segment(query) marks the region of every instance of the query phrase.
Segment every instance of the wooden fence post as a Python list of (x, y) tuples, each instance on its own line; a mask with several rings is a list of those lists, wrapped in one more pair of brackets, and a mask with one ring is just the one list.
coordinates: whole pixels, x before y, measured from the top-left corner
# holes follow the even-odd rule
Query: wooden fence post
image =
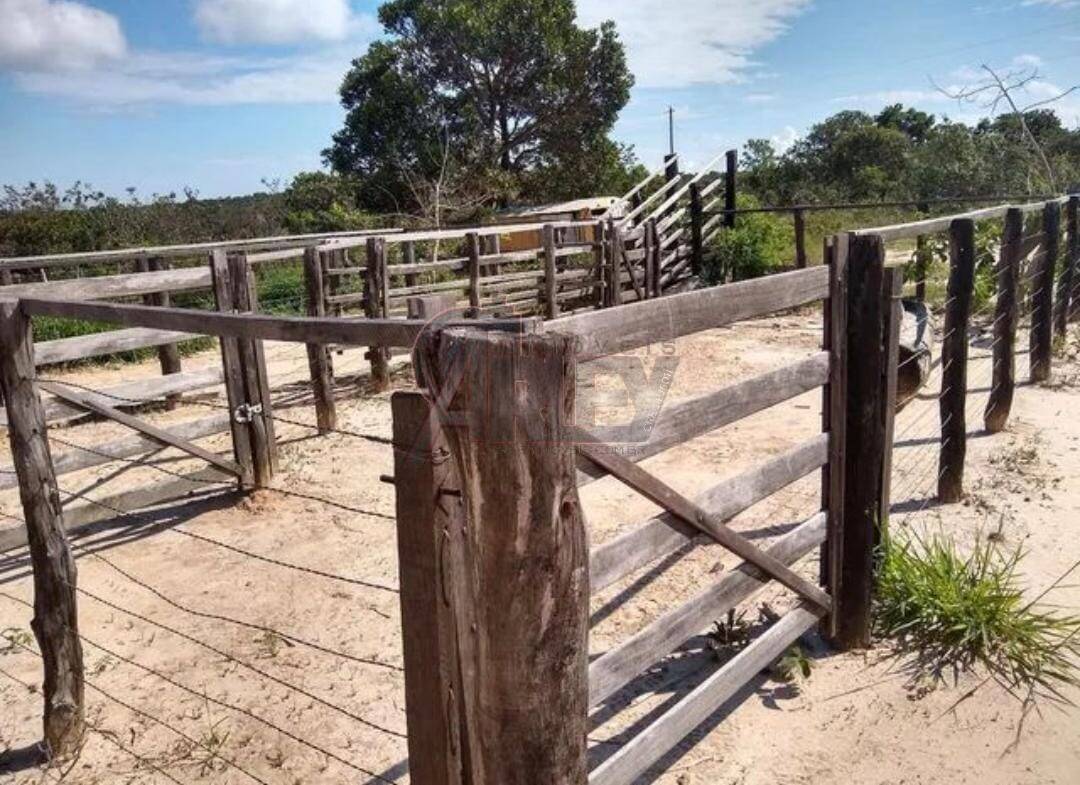
[(938, 496), (941, 502), (950, 503), (959, 501), (963, 495), (963, 483), (966, 452), (966, 413), (968, 354), (968, 330), (973, 292), (975, 267), (974, 220), (958, 219), (951, 223), (949, 232), (950, 248), (950, 268), (942, 350), (942, 385), (939, 401), (941, 424), (941, 441), (939, 461)]
[(997, 433), (1005, 428), (1010, 414), (1015, 388), (1015, 346), (1019, 312), (1017, 299), (1024, 225), (1023, 214), (1019, 209), (1014, 208), (1007, 211), (1004, 221), (1004, 228), (998, 264), (996, 284), (997, 294), (993, 335), (994, 339), (992, 376), (991, 387), (984, 415), (984, 423), (988, 432)]
[(1077, 209), (1080, 198), (1073, 196), (1068, 199), (1066, 207), (1066, 250), (1063, 261), (1063, 267), (1058, 281), (1057, 298), (1055, 313), (1055, 336), (1059, 338), (1065, 338), (1073, 295), (1077, 282), (1076, 260), (1077, 250)]
[(604, 221), (598, 221), (594, 227), (593, 245), (594, 249), (595, 286), (596, 308), (603, 308), (607, 303), (606, 284), (606, 275), (607, 271), (605, 262), (607, 248), (605, 232), (606, 227)]
[(469, 300), (471, 308), (476, 309), (475, 314), (478, 315), (481, 304), (481, 294), (480, 281), (481, 277), (480, 256), (480, 241), (477, 232), (466, 233), (466, 251), (468, 259), (469, 289)]
[(609, 246), (608, 262), (609, 266), (609, 305), (616, 306), (622, 304), (622, 298), (621, 261), (623, 245), (620, 229), (612, 222), (609, 226), (608, 236)]
[[(336, 428), (336, 404), (334, 396), (334, 381), (332, 357), (329, 347), (323, 344), (307, 344), (306, 348), (311, 376), (318, 432), (324, 434)], [(318, 247), (307, 247), (304, 253), (304, 275), (307, 298), (307, 314), (311, 317), (324, 317), (326, 313), (324, 290), (323, 267)]]
[(545, 300), (545, 318), (550, 319), (555, 319), (559, 313), (557, 277), (556, 250), (554, 227), (549, 224), (543, 226), (542, 233), (544, 272)]
[(903, 311), (902, 303), (904, 280), (903, 267), (893, 266), (884, 269), (883, 293), (885, 313), (883, 342), (885, 365), (883, 370), (881, 411), (883, 434), (883, 454), (881, 488), (879, 503), (879, 526), (875, 527), (875, 548), (879, 545), (883, 527), (888, 525), (891, 502), (892, 458), (895, 427), (899, 357), (899, 342)]
[(702, 270), (704, 253), (703, 239), (704, 207), (699, 185), (696, 181), (690, 185), (689, 192), (690, 196), (691, 248), (691, 270), (695, 276), (699, 276)]
[(551, 334), (520, 335), (463, 329), (450, 329), (421, 335), (417, 350), (459, 476), (466, 524), (459, 544), (447, 548), (462, 676), (461, 711), (468, 782), (483, 785), (584, 785), (587, 781), (587, 647), (589, 592), (588, 549), (584, 518), (577, 491), (574, 446), (572, 438), (576, 370), (572, 338)]
[(803, 269), (807, 267), (807, 259), (805, 243), (805, 212), (801, 209), (797, 209), (793, 211), (796, 257), (796, 269)]
[(736, 190), (737, 184), (737, 150), (728, 150), (726, 154), (725, 181), (725, 203), (724, 226), (728, 228), (734, 228), (736, 224), (736, 215), (735, 211), (737, 206)]
[(665, 179), (668, 183), (678, 177), (680, 172), (678, 157), (676, 154), (666, 154), (664, 157)]
[(84, 731), (84, 675), (82, 650), (78, 630), (76, 591), (77, 571), (64, 530), (61, 500), (49, 448), (44, 410), (37, 390), (31, 321), (14, 302), (0, 302), (0, 385), (7, 403), (7, 427), (25, 520), (34, 584), (34, 614), (31, 624), (42, 657), (44, 669), (44, 708), (43, 727), (45, 748), (51, 758), (67, 758), (78, 751)]
[[(831, 313), (832, 361), (842, 363), (831, 371), (830, 384), (831, 436), (830, 461), (828, 583), (834, 606), (826, 631), (840, 649), (867, 647), (870, 642), (874, 544), (881, 524), (883, 458), (886, 448), (886, 417), (883, 412), (886, 396), (886, 324), (891, 316), (891, 291), (886, 290), (883, 241), (879, 236), (850, 235), (837, 236), (834, 247), (833, 280), (830, 293)], [(835, 301), (846, 296), (846, 309)], [(838, 357), (837, 346), (842, 346), (843, 357)]]
[[(177, 344), (167, 344), (158, 348), (158, 354), (163, 376), (175, 374), (182, 372), (180, 352)], [(158, 257), (149, 258), (141, 256), (136, 260), (136, 265), (139, 272), (156, 272), (170, 269), (167, 261)], [(145, 295), (143, 299), (144, 304), (149, 306), (166, 307), (170, 306), (170, 296), (168, 292), (156, 292)], [(172, 410), (178, 407), (181, 397), (178, 393), (166, 397), (166, 409)]]
[(654, 262), (658, 251), (655, 241), (655, 221), (651, 219), (642, 225), (642, 238), (641, 247), (643, 254), (642, 265), (644, 274), (643, 287), (643, 298), (649, 298), (653, 296), (654, 288), (654, 273), (656, 266)]
[[(241, 470), (240, 484), (251, 485), (254, 480), (253, 457), (250, 431), (239, 415), (244, 411), (247, 401), (238, 339), (224, 337), (219, 339), (224, 371), (224, 382), (228, 403), (235, 461)], [(233, 296), (233, 288), (230, 282), (230, 272), (226, 252), (222, 249), (214, 249), (210, 254), (210, 264), (217, 309), (222, 312), (231, 313), (236, 311)]]
[(1030, 337), (1030, 379), (1034, 382), (1044, 382), (1050, 378), (1052, 362), (1054, 281), (1055, 269), (1060, 246), (1060, 204), (1054, 200), (1045, 205), (1043, 212), (1044, 253), (1041, 257), (1041, 264), (1034, 275)]
[[(402, 262), (406, 265), (414, 265), (416, 261), (415, 243), (412, 241), (408, 241), (401, 244), (402, 254)], [(417, 273), (406, 273), (404, 277), (406, 287), (412, 287), (418, 285), (419, 277)]]
[(648, 224), (647, 231), (651, 234), (652, 256), (652, 286), (651, 295), (646, 296), (660, 297), (662, 290), (662, 269), (661, 271), (662, 253), (661, 238), (656, 219), (651, 219)]
[(929, 262), (930, 252), (927, 235), (918, 235), (916, 247), (915, 258), (916, 298), (919, 302), (925, 302), (926, 298), (926, 280), (929, 269)]
[(1067, 245), (1068, 263), (1072, 271), (1071, 276), (1071, 288), (1069, 294), (1069, 303), (1067, 320), (1071, 322), (1080, 319), (1080, 225), (1078, 225), (1078, 208), (1080, 208), (1080, 196), (1072, 195), (1068, 201), (1067, 224), (1068, 238)]
[[(365, 276), (365, 316), (373, 319), (386, 317), (383, 311), (384, 301), (386, 255), (385, 239), (377, 237), (368, 239), (367, 244), (367, 262)], [(367, 356), (371, 364), (371, 377), (374, 388), (379, 391), (389, 388), (389, 353), (380, 347), (369, 347)]]

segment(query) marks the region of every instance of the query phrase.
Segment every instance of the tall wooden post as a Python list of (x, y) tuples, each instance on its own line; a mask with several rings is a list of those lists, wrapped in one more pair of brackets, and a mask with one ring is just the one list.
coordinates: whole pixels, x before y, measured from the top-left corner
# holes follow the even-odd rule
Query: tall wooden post
[[(311, 376), (317, 426), (320, 434), (326, 433), (336, 428), (336, 404), (334, 396), (334, 385), (333, 364), (330, 349), (324, 344), (307, 344), (306, 348)], [(309, 317), (324, 317), (326, 313), (324, 293), (323, 267), (320, 258), (320, 250), (316, 247), (308, 247), (304, 253), (304, 275), (307, 300), (307, 313)]]
[(929, 270), (930, 250), (927, 235), (918, 235), (917, 240), (915, 259), (916, 299), (920, 302), (925, 302), (926, 298), (926, 280)]
[(608, 233), (609, 251), (608, 255), (609, 277), (609, 305), (616, 306), (622, 304), (622, 267), (621, 263), (623, 247), (620, 229), (612, 222), (609, 226)]
[(1004, 221), (1004, 228), (998, 263), (996, 285), (997, 294), (993, 335), (994, 339), (991, 389), (984, 414), (984, 424), (989, 433), (1001, 432), (1007, 424), (1015, 391), (1015, 346), (1019, 312), (1017, 298), (1023, 238), (1023, 213), (1018, 209), (1014, 208), (1007, 211)]
[(586, 741), (587, 721), (588, 546), (584, 518), (577, 491), (573, 434), (576, 366), (572, 338), (551, 334), (518, 335), (457, 328), (422, 335), (416, 348), (460, 481), (466, 521), (460, 542), (446, 549), (451, 579), (462, 680), (460, 709), (466, 776), (463, 781), (476, 785), (584, 785), (587, 781)]
[[(163, 376), (180, 373), (182, 369), (178, 344), (168, 344), (158, 347), (158, 354)], [(158, 257), (148, 258), (144, 256), (140, 256), (135, 263), (139, 272), (156, 272), (169, 269), (168, 261)], [(166, 307), (170, 306), (170, 296), (167, 291), (150, 293), (144, 296), (143, 303), (149, 306)], [(180, 403), (180, 394), (174, 394), (166, 397), (166, 408), (173, 411)]]
[(607, 303), (607, 274), (606, 257), (607, 247), (605, 230), (607, 225), (602, 221), (598, 221), (594, 227), (593, 243), (594, 253), (594, 279), (595, 283), (594, 290), (596, 299), (595, 308), (603, 308)]
[(1067, 218), (1068, 241), (1067, 243), (1068, 263), (1072, 271), (1071, 276), (1072, 285), (1069, 294), (1069, 304), (1067, 320), (1070, 322), (1080, 319), (1080, 225), (1078, 225), (1078, 208), (1080, 208), (1080, 196), (1074, 195), (1069, 198)]
[(647, 226), (647, 230), (651, 235), (653, 273), (652, 278), (653, 287), (650, 296), (655, 297), (660, 297), (662, 292), (662, 271), (661, 267), (662, 263), (663, 251), (661, 244), (661, 238), (656, 219), (650, 219)]
[(691, 268), (694, 275), (698, 276), (702, 272), (704, 252), (703, 240), (704, 208), (699, 184), (695, 182), (690, 185), (689, 192), (690, 196), (691, 246)]
[(665, 181), (669, 182), (675, 179), (679, 176), (679, 172), (678, 155), (671, 153), (664, 156)]
[(737, 199), (736, 195), (737, 179), (737, 150), (729, 150), (726, 154), (725, 183), (725, 203), (724, 226), (728, 228), (734, 228), (736, 224), (736, 215)]
[(796, 257), (795, 261), (797, 269), (803, 269), (807, 267), (807, 259), (805, 243), (805, 211), (801, 209), (796, 209), (793, 213), (795, 244)]
[(556, 318), (559, 314), (556, 247), (554, 226), (550, 225), (543, 225), (542, 234), (545, 296), (545, 317), (549, 319)]
[(885, 267), (883, 283), (884, 313), (884, 330), (883, 341), (885, 366), (883, 371), (881, 413), (883, 433), (882, 475), (879, 498), (879, 525), (874, 528), (874, 547), (880, 546), (882, 529), (888, 522), (891, 504), (892, 457), (894, 440), (899, 358), (899, 341), (903, 312), (902, 302), (904, 279), (902, 266)]
[[(224, 372), (223, 376), (229, 408), (230, 424), (235, 461), (241, 470), (240, 482), (244, 485), (251, 485), (254, 481), (253, 456), (250, 430), (244, 421), (246, 417), (247, 398), (239, 346), (239, 338), (221, 337), (220, 343)], [(217, 309), (225, 313), (232, 313), (236, 311), (226, 252), (222, 249), (216, 249), (210, 252), (210, 264)]]
[(12, 285), (15, 282), (11, 270), (5, 267), (0, 267), (0, 286)]
[(7, 428), (27, 530), (34, 589), (34, 614), (31, 625), (41, 653), (44, 669), (44, 745), (51, 758), (67, 758), (78, 751), (84, 731), (84, 674), (76, 600), (77, 571), (64, 530), (61, 502), (48, 443), (45, 416), (36, 383), (31, 320), (12, 302), (0, 302), (0, 384), (7, 406)]
[(887, 324), (891, 316), (891, 290), (886, 289), (884, 245), (880, 237), (851, 235), (839, 235), (834, 243), (830, 300), (831, 361), (829, 419), (831, 427), (828, 500), (829, 526), (826, 558), (828, 587), (835, 606), (826, 624), (827, 635), (842, 649), (867, 647), (870, 643), (873, 552), (881, 516), (887, 417), (883, 411), (886, 402)]
[(973, 292), (975, 267), (974, 221), (967, 219), (956, 219), (950, 225), (950, 271), (947, 293), (948, 297), (942, 343), (942, 377), (939, 404), (941, 423), (941, 442), (939, 460), (938, 496), (943, 503), (959, 502), (963, 495), (964, 466), (966, 455), (966, 411), (968, 356), (968, 329)]
[[(406, 265), (412, 265), (416, 264), (416, 260), (415, 243), (412, 241), (408, 241), (401, 244), (402, 259), (402, 263)], [(418, 285), (419, 277), (416, 273), (406, 273), (404, 277), (406, 287), (412, 287)]]
[(1030, 379), (1034, 382), (1048, 381), (1051, 374), (1053, 334), (1053, 293), (1055, 269), (1060, 246), (1060, 223), (1061, 217), (1060, 204), (1056, 201), (1046, 203), (1043, 213), (1044, 252), (1041, 256), (1041, 262), (1034, 276), (1033, 287), (1030, 338)]
[(641, 246), (643, 253), (642, 266), (644, 274), (643, 287), (643, 299), (653, 297), (654, 287), (654, 273), (657, 266), (655, 262), (658, 250), (655, 241), (655, 221), (651, 219), (642, 225), (642, 239)]
[(480, 282), (481, 276), (480, 255), (480, 241), (477, 232), (470, 232), (465, 236), (468, 262), (469, 286), (469, 298), (470, 306), (474, 309), (479, 309), (481, 305), (481, 291)]
[[(365, 315), (369, 318), (384, 318), (383, 308), (385, 300), (384, 296), (386, 259), (386, 246), (383, 237), (369, 238), (367, 244), (367, 262), (365, 274)], [(381, 392), (389, 387), (389, 354), (385, 349), (378, 347), (369, 347), (367, 356), (371, 364), (371, 375), (373, 387)]]
[(1069, 199), (1066, 208), (1066, 250), (1061, 273), (1058, 280), (1057, 297), (1054, 316), (1055, 321), (1054, 335), (1059, 338), (1065, 337), (1072, 299), (1078, 282), (1076, 267), (1078, 217), (1077, 213), (1079, 197), (1074, 196)]

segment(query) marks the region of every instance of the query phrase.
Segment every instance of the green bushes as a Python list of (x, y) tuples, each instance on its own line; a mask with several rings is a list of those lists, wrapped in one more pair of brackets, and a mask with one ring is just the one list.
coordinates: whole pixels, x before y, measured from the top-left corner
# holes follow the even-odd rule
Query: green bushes
[[(721, 229), (704, 249), (702, 279), (710, 285), (762, 276), (793, 263), (794, 255), (792, 229), (780, 218), (770, 213), (751, 213), (738, 216), (736, 227)], [(745, 197), (738, 200), (738, 207), (744, 209), (758, 206), (756, 200)]]

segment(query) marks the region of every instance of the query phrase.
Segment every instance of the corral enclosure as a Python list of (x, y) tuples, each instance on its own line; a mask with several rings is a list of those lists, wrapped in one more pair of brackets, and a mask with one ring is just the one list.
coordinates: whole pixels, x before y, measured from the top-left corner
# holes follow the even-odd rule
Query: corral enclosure
[[(0, 470), (5, 515), (4, 628), (25, 629), (30, 571), (62, 598), (37, 615), (78, 603), (78, 619), (52, 625), (61, 676), (45, 699), (75, 687), (72, 653), (81, 638), (87, 720), (80, 775), (90, 782), (122, 775), (183, 782), (212, 775), (216, 781), (631, 782), (663, 772), (669, 751), (825, 617), (824, 633), (841, 648), (867, 643), (873, 527), (929, 468), (934, 494), (949, 501), (962, 489), (967, 426), (985, 404), (989, 428), (1003, 428), (1012, 399), (1017, 335), (1030, 337), (1032, 379), (1047, 379), (1054, 328), (1063, 334), (1076, 303), (1076, 197), (1060, 221), (1060, 200), (844, 234), (826, 246), (827, 265), (706, 289), (693, 288), (703, 240), (734, 212), (718, 209), (715, 180), (670, 176), (617, 220), (520, 227), (542, 241), (537, 249), (503, 253), (499, 244), (515, 226), (332, 239), (283, 249), (213, 252), (202, 266), (61, 282), (12, 284), (16, 306), (5, 306), (5, 391), (15, 454)], [(947, 231), (953, 249), (929, 395), (910, 402), (894, 423), (902, 270), (886, 264), (886, 244)], [(184, 370), (154, 378), (151, 365), (34, 370), (47, 364), (134, 346), (167, 347), (192, 334), (218, 337), (221, 347), (183, 359)], [(307, 319), (261, 315), (250, 270), (304, 255)], [(30, 315), (99, 320), (121, 330), (31, 349), (23, 332)], [(1005, 220), (994, 295), (975, 303), (974, 221)], [(716, 621), (714, 664), (669, 701), (647, 702), (695, 663), (692, 645)], [(185, 289), (213, 289), (213, 311), (103, 302), (133, 295), (150, 298)], [(14, 635), (3, 665), (12, 685), (41, 678), (33, 640)], [(62, 543), (66, 526), (80, 577), (35, 549), (35, 530)], [(54, 483), (61, 503), (27, 503), (27, 492)], [(22, 694), (22, 726), (41, 714), (41, 696)], [(924, 291), (932, 273), (918, 257), (908, 289)], [(931, 432), (909, 455), (900, 445), (922, 428)], [(422, 392), (400, 350), (420, 358)], [(57, 745), (72, 731), (62, 722), (45, 727)], [(52, 701), (45, 716), (64, 717), (63, 701)], [(991, 340), (978, 347), (977, 324), (993, 331)], [(769, 613), (744, 615), (763, 599)]]

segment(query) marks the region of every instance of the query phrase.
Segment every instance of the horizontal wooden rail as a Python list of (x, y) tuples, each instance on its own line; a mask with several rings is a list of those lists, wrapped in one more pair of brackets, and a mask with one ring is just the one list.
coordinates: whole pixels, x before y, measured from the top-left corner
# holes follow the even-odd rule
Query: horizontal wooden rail
[[(915, 238), (921, 235), (947, 231), (955, 220), (982, 220), (1003, 218), (1006, 212), (1014, 207), (1024, 213), (1041, 211), (1045, 205), (1044, 201), (1022, 205), (1000, 205), (959, 214), (900, 224), (855, 230), (855, 234), (861, 236), (877, 235), (886, 241)], [(1067, 198), (1063, 197), (1049, 201), (1063, 201)]]
[(586, 361), (736, 322), (823, 300), (828, 295), (828, 270), (824, 267), (815, 267), (636, 303), (627, 307), (602, 310), (553, 320), (546, 324), (545, 330), (578, 336), (579, 344), (578, 361)]
[[(514, 234), (542, 231), (544, 226), (551, 226), (555, 228), (583, 228), (595, 226), (595, 221), (585, 221), (538, 222), (498, 225), (495, 224), (451, 229), (414, 231), (390, 235), (383, 238), (389, 244), (459, 239), (463, 240), (468, 234), (475, 234), (482, 237), (486, 236)], [(367, 239), (347, 239), (331, 240), (320, 245), (320, 250), (339, 250), (366, 245)]]
[(53, 281), (52, 282), (17, 284), (0, 288), (0, 299), (16, 299), (24, 297), (49, 297), (61, 299), (99, 299), (134, 296), (166, 292), (179, 292), (209, 288), (211, 284), (210, 269), (206, 266), (158, 271)]
[(818, 623), (821, 614), (805, 605), (798, 605), (722, 667), (592, 771), (588, 779), (589, 785), (628, 785), (709, 717), (713, 712), (742, 689), (762, 670), (779, 657), (797, 640)]
[[(20, 305), (27, 314), (100, 321), (139, 327), (154, 327), (175, 330), (187, 334), (179, 337), (205, 335), (246, 339), (306, 343), (357, 345), (376, 347), (412, 347), (420, 333), (429, 324), (423, 319), (375, 319), (355, 320), (226, 313), (108, 303), (98, 303), (28, 298), (20, 300)], [(518, 320), (464, 320), (444, 325), (510, 331), (535, 331), (539, 328), (534, 322)]]
[[(828, 460), (828, 434), (822, 434), (753, 469), (723, 481), (697, 497), (695, 502), (720, 521), (727, 521), (762, 500), (822, 467)], [(590, 579), (592, 592), (597, 592), (635, 571), (678, 550), (698, 536), (698, 530), (686, 525), (668, 512), (650, 519), (642, 525), (595, 548), (590, 557)]]
[[(34, 349), (36, 366), (42, 366), (108, 355), (145, 348), (167, 345), (199, 337), (185, 332), (143, 328), (116, 330), (36, 343)], [(140, 306), (149, 311), (160, 311), (165, 309)]]
[[(748, 599), (770, 581), (769, 577), (749, 563), (743, 562), (711, 586), (699, 592), (686, 602), (662, 615), (631, 637), (593, 661), (589, 668), (589, 706), (593, 707), (612, 695), (651, 665), (669, 654), (686, 641), (708, 627), (717, 619)], [(765, 551), (785, 564), (791, 565), (809, 554), (824, 542), (826, 534), (825, 513), (818, 513), (779, 539)]]

